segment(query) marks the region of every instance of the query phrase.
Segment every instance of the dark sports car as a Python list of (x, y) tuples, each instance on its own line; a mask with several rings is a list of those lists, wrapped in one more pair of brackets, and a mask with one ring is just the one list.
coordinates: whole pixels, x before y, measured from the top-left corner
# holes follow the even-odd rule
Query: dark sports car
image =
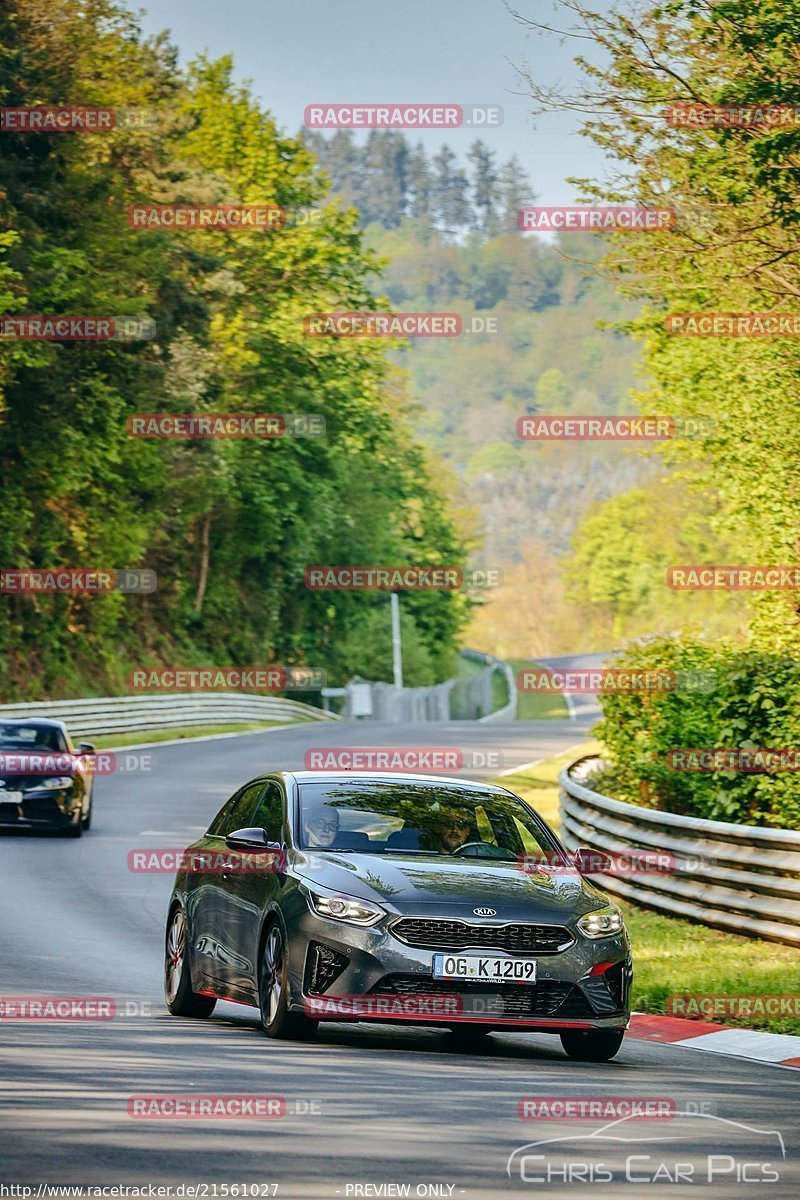
[(501, 787), (426, 776), (281, 771), (248, 782), (224, 805), (204, 836), (188, 848), (170, 900), (166, 936), (165, 987), (167, 1006), (174, 1015), (208, 1017), (219, 998), (257, 1006), (268, 1037), (300, 1037), (314, 1032), (320, 1020), (410, 1021), (443, 1025), (468, 1042), (496, 1029), (558, 1032), (568, 1056), (586, 1060), (608, 1060), (619, 1050), (629, 1017), (630, 945), (619, 911), (586, 878), (545, 822), (517, 796)]
[(90, 827), (92, 816), (92, 779), (91, 764), (95, 746), (83, 742), (75, 749), (65, 725), (57, 720), (34, 718), (0, 720), (0, 828), (56, 830), (77, 838)]

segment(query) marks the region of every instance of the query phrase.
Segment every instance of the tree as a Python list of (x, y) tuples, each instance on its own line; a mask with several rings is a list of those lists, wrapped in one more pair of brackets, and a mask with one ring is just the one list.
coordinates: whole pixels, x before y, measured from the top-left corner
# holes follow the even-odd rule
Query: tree
[(518, 216), (519, 209), (526, 204), (532, 204), (536, 198), (529, 180), (515, 154), (500, 167), (497, 184), (499, 210), (499, 232), (519, 233)]
[(472, 191), (473, 203), (473, 214), (472, 218), (474, 227), (484, 234), (491, 236), (499, 231), (500, 222), (498, 204), (500, 195), (494, 153), (480, 140), (475, 140), (468, 150), (467, 157), (473, 169)]
[(467, 193), (468, 183), (466, 175), (456, 164), (456, 155), (445, 143), (433, 160), (434, 182), (433, 190), (434, 198), (434, 210), (439, 228), (448, 235), (453, 236), (461, 230), (467, 227), (470, 221), (470, 211)]
[[(156, 570), (160, 586), (152, 596), (66, 595), (9, 598), (0, 610), (0, 653), (6, 697), (124, 689), (127, 666), (155, 660), (172, 664), (297, 662), (324, 667), (333, 681), (353, 671), (342, 647), (356, 645), (371, 596), (312, 592), (304, 586), (304, 568), (315, 563), (462, 563), (464, 551), (432, 465), (408, 427), (402, 381), (379, 340), (307, 337), (302, 318), (313, 311), (385, 308), (373, 289), (378, 263), (363, 243), (355, 212), (326, 201), (325, 184), (305, 141), (280, 135), (274, 121), (234, 79), (231, 59), (199, 60), (182, 71), (171, 46), (142, 36), (135, 19), (108, 0), (74, 6), (63, 0), (15, 0), (3, 10), (5, 49), (0, 62), (0, 102), (145, 108), (156, 117), (153, 127), (77, 135), (4, 133), (0, 180), (0, 287), (6, 312), (148, 316), (157, 323), (154, 340), (58, 343), (0, 340), (0, 461), (4, 482), (0, 511), (0, 556), (5, 567), (145, 566)], [(126, 435), (126, 418), (156, 409), (170, 413), (316, 413), (325, 419), (325, 437), (260, 440), (142, 440)], [(276, 202), (291, 213), (314, 208), (315, 222), (289, 221), (281, 230), (130, 229), (125, 207), (153, 201), (201, 205)], [(440, 592), (409, 597), (409, 611), (434, 671), (446, 669), (466, 613), (463, 595)]]

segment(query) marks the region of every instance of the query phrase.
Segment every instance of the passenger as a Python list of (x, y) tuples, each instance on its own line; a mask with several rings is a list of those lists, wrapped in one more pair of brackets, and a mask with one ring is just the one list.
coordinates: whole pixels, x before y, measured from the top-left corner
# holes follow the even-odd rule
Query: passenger
[(328, 848), (332, 847), (338, 835), (339, 829), (339, 814), (335, 808), (326, 807), (319, 813), (313, 815), (304, 813), (303, 828), (305, 844), (307, 848)]

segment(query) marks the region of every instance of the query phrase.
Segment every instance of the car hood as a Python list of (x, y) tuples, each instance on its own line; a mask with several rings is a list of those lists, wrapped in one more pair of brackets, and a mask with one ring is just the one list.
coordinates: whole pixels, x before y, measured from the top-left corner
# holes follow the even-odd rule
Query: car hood
[(305, 852), (297, 855), (292, 867), (302, 881), (378, 903), (391, 911), (404, 914), (432, 914), (472, 917), (475, 907), (493, 908), (495, 917), (511, 920), (571, 920), (608, 902), (603, 895), (576, 872), (524, 873), (516, 863), (488, 862), (432, 856), (371, 855), (358, 853), (340, 854), (333, 851), (325, 853)]

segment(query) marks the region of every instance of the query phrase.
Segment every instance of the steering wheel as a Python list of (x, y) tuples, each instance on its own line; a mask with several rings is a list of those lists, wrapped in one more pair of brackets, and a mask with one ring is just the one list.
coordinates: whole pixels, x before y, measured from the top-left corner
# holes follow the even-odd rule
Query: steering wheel
[(507, 852), (496, 846), (480, 841), (472, 841), (464, 844), (452, 851), (453, 856), (460, 856), (466, 851), (473, 851), (470, 855), (464, 856), (479, 857), (507, 857)]

